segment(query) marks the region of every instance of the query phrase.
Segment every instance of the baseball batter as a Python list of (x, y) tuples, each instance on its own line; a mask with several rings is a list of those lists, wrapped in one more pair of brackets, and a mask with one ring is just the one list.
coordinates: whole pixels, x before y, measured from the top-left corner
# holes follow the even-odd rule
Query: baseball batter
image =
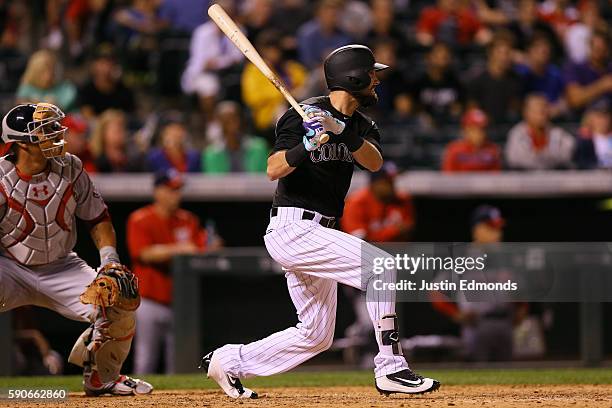
[[(0, 313), (25, 305), (35, 305), (53, 310), (70, 319), (92, 323), (79, 338), (69, 357), (69, 361), (84, 368), (84, 389), (88, 396), (147, 394), (152, 391), (152, 386), (144, 381), (121, 375), (120, 369), (129, 352), (135, 326), (134, 313), (140, 302), (137, 281), (131, 273), (120, 264), (116, 249), (116, 236), (106, 206), (77, 157), (67, 153), (64, 137), (67, 128), (60, 124), (65, 114), (54, 105), (45, 103), (19, 105), (7, 113), (2, 122), (2, 141), (10, 146), (8, 155), (0, 158)], [(101, 266), (97, 273), (72, 251), (76, 241), (76, 216), (89, 224), (92, 237), (100, 252)]]
[[(402, 353), (399, 337), (393, 292), (369, 293), (372, 288), (368, 283), (374, 274), (362, 267), (362, 261), (387, 254), (358, 238), (334, 229), (338, 218), (342, 216), (345, 197), (350, 185), (355, 164), (372, 172), (380, 169), (383, 163), (379, 132), (375, 123), (357, 110), (376, 103), (377, 72), (388, 67), (375, 61), (371, 50), (361, 45), (349, 45), (333, 51), (324, 61), (324, 71), (330, 95), (306, 100), (303, 106), (310, 119), (306, 122), (292, 109), (286, 112), (276, 124), (276, 142), (269, 157), (267, 172), (271, 180), (279, 180), (264, 241), (269, 254), (284, 268), (291, 299), (296, 307), (299, 321), (297, 325), (250, 344), (228, 344), (204, 356), (201, 365), (229, 396), (235, 398), (258, 398), (255, 392), (243, 386), (240, 380), (254, 376), (266, 376), (287, 371), (325, 350), (331, 346), (335, 327), (338, 282), (368, 291), (367, 309), (375, 330), (379, 351), (374, 360), (376, 389), (385, 394), (395, 393), (418, 394), (436, 390), (441, 385), (438, 381), (420, 376), (411, 371)], [(391, 270), (375, 278), (391, 282), (395, 280), (395, 271)], [(326, 144), (319, 144), (319, 136), (325, 132), (331, 137)]]

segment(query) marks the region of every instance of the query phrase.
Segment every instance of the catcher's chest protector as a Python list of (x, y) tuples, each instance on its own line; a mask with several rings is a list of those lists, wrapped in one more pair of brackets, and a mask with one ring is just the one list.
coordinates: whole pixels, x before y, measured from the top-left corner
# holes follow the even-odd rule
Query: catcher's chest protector
[(0, 207), (4, 207), (4, 214), (0, 221), (0, 250), (20, 263), (26, 265), (38, 265), (50, 263), (66, 255), (73, 247), (76, 241), (76, 231), (74, 227), (74, 215), (77, 204), (74, 196), (73, 182), (81, 170), (74, 167), (74, 160), (69, 160), (70, 164), (64, 167), (50, 161), (50, 171), (27, 179), (19, 176), (13, 163), (5, 159), (0, 159)]

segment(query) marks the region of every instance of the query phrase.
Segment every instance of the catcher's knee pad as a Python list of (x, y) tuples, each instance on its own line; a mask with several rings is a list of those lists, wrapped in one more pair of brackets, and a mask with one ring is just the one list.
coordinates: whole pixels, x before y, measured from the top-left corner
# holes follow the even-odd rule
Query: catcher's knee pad
[(93, 324), (80, 336), (71, 353), (69, 361), (74, 364), (81, 366), (90, 366), (92, 370), (97, 371), (102, 382), (107, 382), (115, 380), (130, 350), (131, 344), (135, 331), (135, 312), (114, 308), (106, 308), (104, 315), (100, 309)]

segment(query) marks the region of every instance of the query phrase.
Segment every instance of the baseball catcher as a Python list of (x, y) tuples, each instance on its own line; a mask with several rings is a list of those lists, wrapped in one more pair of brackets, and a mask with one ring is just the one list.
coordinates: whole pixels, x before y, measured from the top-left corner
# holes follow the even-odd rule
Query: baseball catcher
[[(116, 249), (116, 237), (106, 206), (77, 157), (67, 153), (64, 137), (67, 128), (61, 124), (64, 114), (57, 106), (46, 103), (18, 105), (5, 115), (2, 122), (2, 140), (8, 146), (8, 154), (0, 159), (0, 313), (24, 305), (35, 305), (53, 310), (70, 319), (86, 322), (91, 324), (78, 339), (69, 356), (70, 362), (84, 368), (84, 389), (87, 396), (149, 394), (153, 388), (149, 383), (119, 374), (121, 367), (129, 352), (135, 325), (134, 315), (140, 301), (137, 278), (120, 262)], [(76, 217), (88, 224), (92, 238), (100, 252), (101, 265), (97, 272), (76, 255), (72, 250), (76, 242)]]

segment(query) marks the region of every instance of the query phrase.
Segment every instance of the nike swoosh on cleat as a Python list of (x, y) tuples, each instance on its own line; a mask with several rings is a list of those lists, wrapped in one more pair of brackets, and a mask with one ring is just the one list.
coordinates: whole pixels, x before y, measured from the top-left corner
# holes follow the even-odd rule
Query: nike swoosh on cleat
[(394, 381), (401, 381), (409, 384), (419, 386), (417, 385), (422, 385), (424, 382), (425, 381), (421, 379), (416, 381), (400, 378), (393, 378)]
[(227, 378), (229, 383), (232, 387), (237, 388), (236, 385), (236, 380), (231, 377), (232, 376), (226, 375)]

